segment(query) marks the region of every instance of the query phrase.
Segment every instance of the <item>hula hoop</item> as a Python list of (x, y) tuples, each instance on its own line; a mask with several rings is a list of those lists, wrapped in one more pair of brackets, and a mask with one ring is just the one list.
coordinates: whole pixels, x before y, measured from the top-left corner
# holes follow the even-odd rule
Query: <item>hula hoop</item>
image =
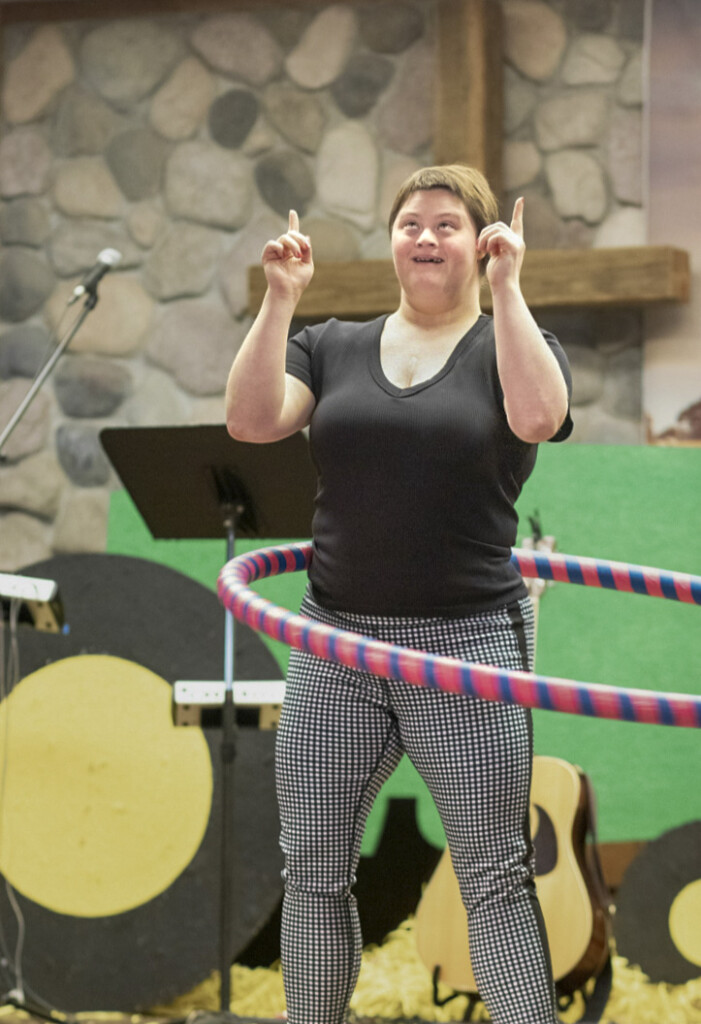
[[(701, 728), (701, 695), (659, 692), (589, 683), (470, 663), (394, 645), (318, 623), (273, 604), (250, 589), (247, 584), (257, 579), (309, 569), (313, 546), (308, 542), (261, 549), (235, 557), (222, 568), (218, 580), (218, 596), (237, 619), (277, 640), (330, 661), (388, 678), (499, 702), (595, 717), (651, 724)], [(514, 549), (511, 558), (524, 575), (638, 593), (701, 605), (701, 577), (614, 562)]]

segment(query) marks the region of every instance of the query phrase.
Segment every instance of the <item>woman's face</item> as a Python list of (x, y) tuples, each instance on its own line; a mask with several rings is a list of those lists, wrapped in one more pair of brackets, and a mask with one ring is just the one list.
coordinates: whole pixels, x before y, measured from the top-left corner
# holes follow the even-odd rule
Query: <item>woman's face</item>
[(473, 298), (479, 291), (479, 260), (477, 254), (477, 234), (475, 226), (463, 202), (447, 188), (414, 191), (400, 209), (393, 225), (391, 239), (393, 261), (401, 287), (409, 299), (449, 302), (453, 305)]

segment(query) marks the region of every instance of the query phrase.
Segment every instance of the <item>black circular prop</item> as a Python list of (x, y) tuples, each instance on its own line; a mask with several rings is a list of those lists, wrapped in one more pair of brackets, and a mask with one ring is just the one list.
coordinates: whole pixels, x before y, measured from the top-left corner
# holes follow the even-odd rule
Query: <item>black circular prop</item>
[[(221, 810), (220, 728), (204, 730), (212, 764), (213, 790), (209, 820), (199, 849), (177, 879), (156, 897), (131, 910), (109, 916), (89, 918), (60, 914), (17, 894), (26, 925), (22, 966), (27, 986), (52, 1005), (71, 1011), (101, 1007), (130, 1012), (168, 1001), (192, 987), (218, 966)], [(176, 680), (222, 680), (225, 614), (215, 594), (182, 573), (149, 561), (118, 555), (83, 555), (62, 556), (24, 568), (22, 574), (57, 580), (69, 629), (68, 635), (49, 634), (22, 627), (19, 644), (21, 677), (63, 659), (84, 655), (110, 655), (142, 665), (172, 685)], [(278, 846), (279, 825), (273, 774), (274, 732), (244, 726), (238, 730), (233, 807), (235, 843), (231, 917), (231, 960), (253, 940), (278, 905), (282, 890), (282, 859)], [(235, 677), (241, 680), (281, 678), (278, 664), (255, 632), (237, 623), (235, 634)], [(0, 914), (6, 942), (12, 950), (16, 940), (16, 925), (3, 885), (0, 889)], [(71, 835), (55, 837), (57, 842), (71, 843)]]
[(669, 831), (645, 846), (628, 868), (617, 894), (614, 930), (618, 952), (633, 964), (639, 966), (652, 982), (682, 984), (699, 977), (701, 954), (701, 926), (698, 935), (698, 957), (696, 963), (691, 962), (678, 948), (670, 931), (670, 911), (677, 896), (689, 885), (701, 880), (701, 821), (695, 821)]

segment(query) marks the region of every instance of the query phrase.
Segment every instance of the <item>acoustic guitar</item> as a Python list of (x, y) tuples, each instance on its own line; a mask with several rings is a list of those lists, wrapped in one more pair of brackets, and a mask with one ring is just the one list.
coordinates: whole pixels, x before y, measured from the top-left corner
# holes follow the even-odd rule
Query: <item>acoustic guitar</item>
[[(593, 798), (589, 781), (581, 769), (555, 757), (535, 756), (534, 761), (531, 800), (531, 827), (536, 857), (536, 887), (545, 921), (555, 980), (559, 994), (568, 995), (582, 987), (588, 979), (599, 975), (608, 962), (611, 931), (610, 898), (603, 880), (595, 843)], [(424, 891), (416, 912), (415, 933), (419, 956), (437, 981), (442, 981), (457, 992), (478, 993), (470, 960), (467, 919), (449, 853), (446, 849)]]

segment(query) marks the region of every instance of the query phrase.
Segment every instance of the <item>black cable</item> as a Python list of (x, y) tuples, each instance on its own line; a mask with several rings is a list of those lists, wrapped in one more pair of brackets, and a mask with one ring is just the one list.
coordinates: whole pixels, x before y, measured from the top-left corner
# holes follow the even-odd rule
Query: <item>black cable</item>
[(76, 1017), (60, 1014), (59, 1012), (52, 1009), (45, 1011), (40, 1007), (35, 1004), (9, 994), (4, 999), (4, 1005), (8, 1006), (12, 1006), (42, 1020), (53, 1022), (53, 1024), (65, 1024), (70, 1021), (75, 1021)]

